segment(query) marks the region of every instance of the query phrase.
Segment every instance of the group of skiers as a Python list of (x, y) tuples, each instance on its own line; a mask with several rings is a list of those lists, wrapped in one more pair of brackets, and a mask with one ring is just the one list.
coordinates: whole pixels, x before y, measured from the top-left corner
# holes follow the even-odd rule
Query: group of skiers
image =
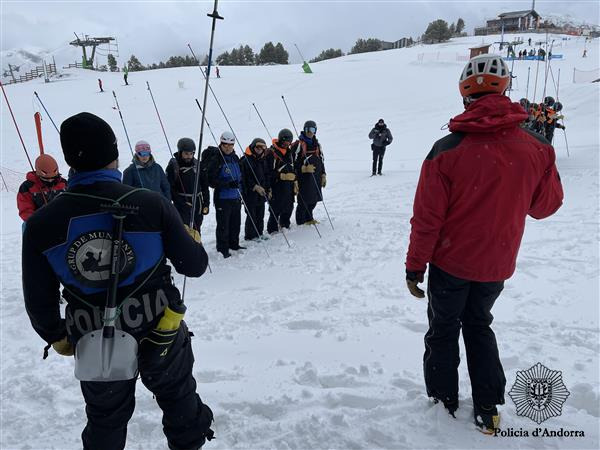
[[(203, 151), (198, 165), (195, 142), (189, 138), (180, 138), (177, 148), (165, 171), (154, 159), (150, 144), (143, 140), (136, 142), (132, 164), (124, 170), (122, 182), (136, 188), (143, 188), (158, 192), (173, 203), (186, 227), (200, 234), (203, 218), (210, 210), (210, 188), (214, 188), (213, 201), (216, 212), (216, 249), (226, 258), (231, 256), (230, 250), (240, 250), (246, 248), (240, 245), (241, 210), (242, 204), (246, 212), (244, 240), (268, 239), (265, 233), (265, 208), (269, 211), (266, 232), (272, 234), (289, 227), (296, 197), (298, 201), (295, 218), (298, 225), (319, 223), (313, 217), (313, 209), (322, 199), (322, 189), (326, 184), (326, 175), (322, 151), (316, 135), (317, 127), (314, 121), (310, 120), (305, 123), (299, 138), (295, 142), (291, 130), (282, 129), (269, 148), (264, 139), (256, 138), (249, 144), (241, 158), (234, 152), (235, 137), (229, 130), (221, 135), (218, 147), (210, 146)], [(28, 181), (21, 186), (18, 198), (18, 204), (21, 217), (26, 220), (32, 212), (44, 205), (58, 193), (66, 189), (66, 181), (59, 176), (57, 163), (50, 155), (42, 155), (36, 162), (36, 170), (27, 174)], [(198, 182), (196, 200), (194, 197), (196, 178)], [(51, 175), (43, 170), (49, 163)]]
[(542, 103), (531, 103), (525, 98), (521, 98), (519, 102), (528, 114), (528, 118), (522, 125), (544, 136), (552, 144), (555, 128), (566, 130), (565, 125), (557, 122), (565, 117), (561, 113), (563, 107), (562, 103), (557, 101), (552, 96), (546, 96)]

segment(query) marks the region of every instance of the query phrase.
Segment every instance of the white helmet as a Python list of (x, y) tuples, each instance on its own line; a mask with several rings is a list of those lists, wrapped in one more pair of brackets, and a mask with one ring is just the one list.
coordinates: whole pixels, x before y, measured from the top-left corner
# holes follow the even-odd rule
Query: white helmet
[(220, 138), (220, 142), (222, 143), (229, 144), (235, 144), (235, 137), (232, 132), (228, 131), (224, 131), (221, 136)]
[(489, 93), (497, 93), (502, 94), (508, 87), (510, 79), (510, 72), (506, 63), (500, 56), (491, 54), (483, 54), (472, 58), (466, 65), (461, 74), (459, 82), (459, 89), (462, 96), (467, 97), (474, 94)]

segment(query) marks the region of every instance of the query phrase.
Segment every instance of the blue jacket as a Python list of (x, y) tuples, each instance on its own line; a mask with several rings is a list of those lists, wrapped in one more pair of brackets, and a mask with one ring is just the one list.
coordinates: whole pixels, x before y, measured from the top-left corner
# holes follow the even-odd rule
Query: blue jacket
[[(223, 154), (225, 162), (223, 162), (218, 173), (218, 184), (220, 187), (218, 191), (218, 198), (221, 200), (232, 200), (240, 198), (240, 194), (239, 189), (241, 189), (242, 174), (240, 168), (239, 159), (235, 153), (231, 153), (230, 155)], [(231, 185), (235, 183), (235, 187)]]
[(160, 193), (169, 200), (171, 200), (170, 186), (164, 171), (160, 165), (155, 162), (154, 158), (150, 155), (150, 159), (147, 164), (143, 164), (135, 157), (132, 163), (124, 170), (122, 183), (134, 187), (142, 187)]

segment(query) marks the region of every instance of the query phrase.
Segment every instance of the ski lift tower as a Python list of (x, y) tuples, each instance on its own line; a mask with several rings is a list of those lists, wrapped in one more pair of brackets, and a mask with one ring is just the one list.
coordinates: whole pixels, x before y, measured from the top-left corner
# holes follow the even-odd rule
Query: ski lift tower
[[(84, 68), (93, 69), (93, 63), (97, 46), (104, 44), (109, 44), (116, 39), (112, 37), (90, 37), (85, 34), (83, 40), (79, 38), (75, 32), (74, 34), (78, 38), (69, 44), (78, 47), (82, 47), (83, 53), (83, 57), (82, 62)], [(86, 49), (87, 47), (91, 47), (91, 55), (88, 60)]]

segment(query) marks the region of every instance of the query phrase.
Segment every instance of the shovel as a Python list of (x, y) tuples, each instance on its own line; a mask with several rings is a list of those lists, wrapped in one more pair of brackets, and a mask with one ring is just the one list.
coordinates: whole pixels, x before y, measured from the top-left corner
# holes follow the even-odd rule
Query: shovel
[(108, 205), (102, 204), (101, 209), (111, 213), (115, 221), (112, 238), (110, 261), (111, 265), (107, 301), (104, 313), (103, 328), (89, 332), (80, 338), (75, 349), (75, 377), (81, 381), (96, 381), (103, 382), (127, 380), (135, 378), (138, 373), (138, 343), (132, 335), (121, 330), (115, 329), (115, 323), (117, 316), (117, 293), (121, 268), (121, 254), (123, 227), (123, 221), (127, 215), (138, 214), (138, 207), (115, 204)]

